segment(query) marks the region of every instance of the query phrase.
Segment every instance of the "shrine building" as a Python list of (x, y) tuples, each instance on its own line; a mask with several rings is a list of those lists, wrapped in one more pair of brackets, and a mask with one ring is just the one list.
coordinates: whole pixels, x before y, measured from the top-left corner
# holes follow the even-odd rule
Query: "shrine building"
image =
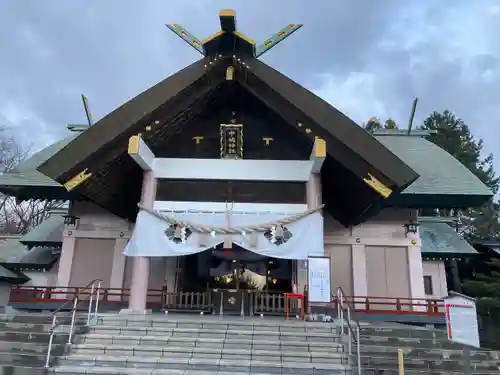
[[(68, 137), (35, 154), (13, 171), (0, 176), (0, 190), (21, 202), (32, 199), (70, 202), (66, 212), (54, 211), (44, 223), (46, 231), (36, 228), (26, 235), (30, 241), (10, 239), (0, 246), (0, 265), (20, 277), (10, 284), (25, 283), (15, 288), (33, 293), (11, 295), (11, 304), (25, 309), (29, 304), (56, 302), (69, 298), (70, 292), (100, 278), (108, 307), (136, 312), (159, 308), (247, 314), (282, 312), (282, 301), (271, 306), (268, 300), (281, 301), (283, 293), (307, 288), (309, 259), (313, 257), (330, 258), (330, 291), (340, 286), (361, 311), (417, 311), (429, 301), (446, 297), (449, 287), (446, 275), (451, 263), (476, 253), (446, 222), (418, 217), (419, 209), (479, 207), (493, 195), (489, 189), (454, 157), (426, 139), (426, 131), (385, 131), (370, 133), (329, 104), (258, 58), (302, 27), (291, 23), (260, 45), (237, 29), (234, 10), (223, 10), (219, 13), (221, 30), (206, 39), (199, 39), (177, 24), (167, 26), (200, 54), (202, 58), (143, 92), (93, 124), (70, 126)], [(38, 258), (27, 253), (45, 251), (45, 267), (37, 267)]]

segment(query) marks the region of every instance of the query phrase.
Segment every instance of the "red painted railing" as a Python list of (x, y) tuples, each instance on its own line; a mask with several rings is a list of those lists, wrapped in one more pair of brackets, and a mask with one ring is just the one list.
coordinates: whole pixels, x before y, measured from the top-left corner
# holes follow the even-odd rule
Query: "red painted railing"
[[(354, 307), (356, 312), (372, 314), (414, 314), (434, 316), (444, 316), (445, 312), (444, 299), (429, 299), (407, 298), (380, 297), (374, 296), (347, 296), (346, 298)], [(334, 297), (334, 302), (335, 308), (337, 302)]]
[[(444, 300), (440, 299), (423, 299), (368, 296), (348, 296), (346, 298), (351, 304), (356, 312), (371, 314), (414, 314), (430, 316), (444, 316), (445, 312), (444, 304)], [(23, 302), (27, 303), (50, 302), (63, 302), (72, 299), (78, 295), (80, 299), (85, 299), (91, 291), (74, 287), (36, 287), (14, 286), (11, 291), (10, 302)], [(107, 303), (125, 303), (129, 301), (130, 289), (111, 288), (101, 288), (100, 301)], [(147, 301), (153, 303), (162, 303), (165, 294), (162, 290), (156, 289), (148, 289)], [(336, 312), (337, 302), (336, 297), (333, 297), (331, 307)], [(178, 293), (170, 293), (169, 291), (168, 295), (174, 296)]]
[[(30, 302), (34, 303), (39, 302), (64, 302), (72, 299), (77, 296), (81, 299), (85, 299), (89, 297), (90, 291), (82, 288), (74, 287), (55, 287), (51, 286), (43, 287), (35, 287), (15, 286), (11, 289), (10, 302)], [(112, 303), (121, 303), (129, 301), (130, 289), (111, 288), (101, 288), (100, 297), (100, 301)], [(147, 300), (151, 302), (160, 302), (163, 294), (162, 290), (150, 289), (148, 292)]]

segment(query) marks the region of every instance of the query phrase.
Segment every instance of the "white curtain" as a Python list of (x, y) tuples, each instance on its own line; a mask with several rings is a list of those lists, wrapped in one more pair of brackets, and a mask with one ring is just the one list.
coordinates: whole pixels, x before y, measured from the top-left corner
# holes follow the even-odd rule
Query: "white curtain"
[[(141, 210), (138, 215), (132, 237), (124, 252), (126, 256), (167, 257), (194, 254), (213, 248), (224, 241), (225, 235), (218, 235), (212, 236), (193, 232), (186, 239), (184, 243), (174, 243), (164, 232), (170, 227), (168, 223), (145, 211)], [(284, 259), (307, 259), (309, 254), (323, 254), (323, 219), (320, 213), (316, 212), (285, 226), (289, 235), (287, 241), (279, 246), (270, 242), (263, 233), (258, 233), (255, 238), (246, 234), (231, 235), (232, 241), (243, 248), (261, 255)], [(208, 213), (204, 212), (173, 212), (164, 214), (177, 220), (187, 222), (197, 226), (210, 227), (227, 227), (227, 217), (225, 212)], [(277, 213), (247, 213), (231, 212), (230, 219), (230, 227), (247, 227), (276, 222), (292, 215)]]

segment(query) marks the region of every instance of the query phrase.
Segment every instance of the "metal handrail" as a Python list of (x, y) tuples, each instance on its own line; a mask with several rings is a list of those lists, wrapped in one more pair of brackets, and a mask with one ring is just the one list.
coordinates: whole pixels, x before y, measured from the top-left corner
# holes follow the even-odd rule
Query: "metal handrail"
[(354, 310), (349, 301), (345, 297), (345, 293), (341, 287), (337, 287), (336, 291), (337, 303), (337, 307), (338, 317), (341, 323), (341, 335), (345, 335), (344, 328), (344, 309), (347, 313), (347, 318), (346, 320), (347, 324), (348, 346), (348, 351), (349, 355), (352, 355), (352, 345), (353, 341), (355, 342), (357, 351), (357, 369), (358, 375), (361, 375), (361, 366), (360, 343), (360, 327), (359, 322), (356, 318), (354, 321), (356, 324), (356, 329), (354, 330), (351, 324), (351, 311)]
[(90, 325), (90, 321), (92, 313), (93, 297), (95, 293), (96, 297), (93, 315), (95, 319), (97, 316), (102, 279), (95, 279), (79, 290), (72, 300), (65, 301), (59, 308), (52, 313), (52, 322), (50, 332), (47, 354), (46, 357), (45, 368), (50, 368), (50, 359), (54, 336), (56, 328), (60, 325), (57, 321), (57, 318), (60, 313), (68, 313), (64, 310), (72, 301), (72, 307), (70, 311), (71, 315), (70, 331), (68, 337), (68, 344), (72, 344), (72, 338), (75, 324), (76, 312), (79, 303), (86, 300), (84, 299), (80, 300), (79, 296), (81, 292), (90, 289), (89, 300), (89, 305), (87, 315), (87, 326)]

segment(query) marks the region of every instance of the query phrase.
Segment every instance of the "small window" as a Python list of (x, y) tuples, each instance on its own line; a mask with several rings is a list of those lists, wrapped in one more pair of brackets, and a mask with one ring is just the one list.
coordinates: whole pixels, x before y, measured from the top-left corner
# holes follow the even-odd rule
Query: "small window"
[(424, 291), (426, 295), (433, 295), (434, 293), (433, 294), (432, 276), (424, 276)]

